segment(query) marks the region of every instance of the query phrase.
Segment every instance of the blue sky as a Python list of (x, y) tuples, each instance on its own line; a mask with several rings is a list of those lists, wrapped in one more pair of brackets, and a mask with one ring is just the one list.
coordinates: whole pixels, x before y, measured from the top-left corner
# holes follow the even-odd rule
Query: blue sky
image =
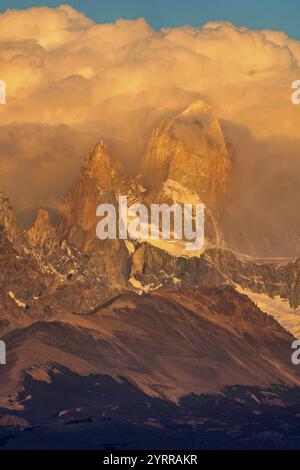
[(208, 21), (224, 20), (233, 22), (238, 25), (244, 25), (254, 29), (267, 28), (284, 31), (292, 37), (300, 39), (300, 5), (299, 0), (173, 0), (72, 0), (68, 1), (42, 0), (0, 0), (0, 11), (10, 8), (23, 8), (40, 5), (56, 6), (62, 3), (68, 3), (79, 9), (98, 22), (111, 22), (121, 17), (131, 19), (143, 16), (154, 28), (158, 29), (164, 26), (179, 26), (185, 24), (190, 24), (194, 26), (199, 26)]

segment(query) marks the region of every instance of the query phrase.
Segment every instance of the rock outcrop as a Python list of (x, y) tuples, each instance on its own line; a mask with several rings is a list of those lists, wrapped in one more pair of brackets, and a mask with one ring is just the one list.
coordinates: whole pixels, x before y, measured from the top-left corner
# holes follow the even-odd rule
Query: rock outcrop
[(0, 225), (4, 231), (8, 239), (16, 250), (21, 253), (24, 239), (23, 238), (22, 232), (12, 207), (9, 199), (4, 191), (0, 191)]
[(58, 248), (58, 238), (55, 229), (50, 220), (50, 216), (48, 211), (44, 209), (39, 209), (36, 219), (34, 223), (27, 232), (27, 236), (28, 240), (34, 247), (38, 248), (42, 251), (48, 253)]

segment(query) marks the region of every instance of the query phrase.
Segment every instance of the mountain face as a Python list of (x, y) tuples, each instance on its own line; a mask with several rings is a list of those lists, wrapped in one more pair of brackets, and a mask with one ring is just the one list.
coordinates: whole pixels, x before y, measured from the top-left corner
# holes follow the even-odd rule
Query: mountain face
[(117, 204), (113, 185), (110, 160), (107, 148), (103, 142), (95, 146), (82, 170), (81, 174), (64, 200), (62, 213), (59, 219), (58, 226), (58, 235), (61, 243), (64, 241), (71, 244), (83, 253), (89, 253), (92, 261), (100, 275), (112, 280), (113, 283), (120, 288), (125, 286), (126, 278), (128, 267), (127, 251), (124, 242), (117, 239), (101, 241), (96, 237), (96, 225), (99, 220), (96, 216), (96, 209), (102, 203), (113, 204), (115, 208)]
[(27, 238), (30, 244), (38, 248), (42, 252), (48, 253), (57, 249), (59, 244), (57, 235), (55, 229), (52, 224), (50, 218), (48, 211), (44, 209), (39, 209), (36, 219), (34, 223), (27, 232)]
[(268, 259), (253, 258), (233, 251), (225, 247), (210, 246), (199, 256), (190, 257), (179, 255), (175, 255), (159, 247), (154, 246), (148, 243), (142, 243), (137, 248), (132, 257), (131, 280), (132, 284), (144, 291), (151, 290), (161, 286), (167, 286), (180, 288), (192, 286), (197, 287), (204, 285), (221, 285), (226, 284), (242, 288), (252, 293), (263, 294), (271, 299), (278, 298), (286, 301), (292, 310), (300, 306), (300, 260)]
[(40, 297), (45, 290), (47, 284), (50, 280), (47, 275), (41, 272), (38, 265), (32, 256), (24, 251), (20, 254), (13, 246), (7, 235), (7, 231), (2, 226), (0, 229), (0, 260), (1, 264), (0, 275), (0, 333), (1, 337), (6, 331), (16, 328), (22, 327), (29, 322), (34, 320), (34, 316), (29, 306), (29, 303)]
[(213, 249), (207, 251), (205, 255), (216, 268), (224, 274), (224, 278), (236, 285), (240, 286), (252, 292), (264, 294), (272, 298), (277, 297), (287, 300), (292, 309), (296, 309), (300, 304), (300, 259), (291, 260), (281, 259), (263, 259), (247, 257), (239, 254), (227, 249)]
[(228, 191), (230, 165), (230, 159), (220, 126), (210, 107), (202, 101), (198, 101), (174, 118), (162, 122), (154, 131), (150, 140), (147, 152), (142, 163), (141, 171), (147, 185), (152, 189), (159, 189), (165, 184), (174, 182), (186, 189), (191, 193), (198, 195), (201, 201), (205, 203), (209, 209), (215, 210), (221, 206)]
[(3, 191), (0, 191), (0, 225), (3, 231), (5, 232), (6, 236), (16, 250), (21, 251), (22, 247), (23, 240), (22, 233), (17, 220), (15, 216), (9, 199)]
[[(124, 175), (111, 161), (107, 147), (102, 141), (96, 145), (83, 165), (81, 172), (59, 208), (56, 225), (52, 223), (47, 209), (40, 209), (32, 226), (22, 232), (6, 195), (0, 193), (0, 336), (7, 344), (7, 366), (0, 366), (0, 446), (6, 446), (9, 435), (20, 445), (36, 437), (33, 429), (21, 436), (21, 429), (40, 424), (40, 436), (54, 436), (54, 447), (63, 435), (67, 443), (70, 436), (67, 426), (85, 424), (88, 432), (105, 433), (108, 427), (118, 442), (120, 422), (125, 434), (134, 439), (138, 433), (166, 429), (167, 443), (174, 445), (174, 428), (189, 444), (191, 436), (189, 426), (202, 437), (206, 426), (205, 442), (220, 442), (214, 431), (220, 427), (220, 415), (226, 443), (237, 437), (230, 434), (242, 415), (246, 418), (238, 432), (239, 446), (253, 424), (263, 433), (272, 416), (278, 430), (288, 428), (300, 401), (300, 377), (298, 368), (291, 363), (291, 345), (294, 338), (286, 329), (296, 334), (294, 310), (300, 305), (300, 260), (260, 259), (240, 254), (225, 245), (218, 215), (228, 193), (231, 164), (221, 129), (210, 108), (202, 102), (196, 102), (181, 114), (160, 124), (152, 135), (142, 166), (142, 177)], [(128, 196), (128, 204), (143, 203), (149, 209), (152, 203), (206, 203), (205, 247), (197, 252), (187, 252), (183, 244), (160, 240), (99, 240), (96, 235), (96, 209), (102, 203), (110, 203), (117, 207), (118, 196)], [(261, 311), (269, 309), (276, 320)], [(163, 436), (157, 431), (157, 442)], [(281, 317), (283, 301), (286, 309)], [(262, 310), (249, 299), (262, 306)]]
[(23, 391), (24, 377), (28, 375), (38, 381), (51, 383), (50, 375), (64, 368), (81, 375), (98, 374), (107, 375), (117, 380), (124, 376), (149, 396), (166, 397), (173, 401), (191, 393), (217, 393), (225, 387), (236, 384), (266, 388), (274, 383), (284, 383), (291, 386), (300, 386), (300, 373), (290, 360), (291, 343), (293, 339), (276, 321), (262, 313), (246, 296), (239, 294), (231, 287), (215, 288), (202, 287), (196, 290), (189, 289), (178, 291), (162, 289), (144, 296), (126, 292), (88, 315), (78, 315), (67, 310), (54, 315), (49, 322), (46, 318), (25, 328), (16, 330), (4, 336), (7, 345), (8, 355), (7, 365), (1, 368), (1, 407), (18, 410), (27, 409), (30, 404), (30, 397), (27, 404), (21, 399), (18, 390)]

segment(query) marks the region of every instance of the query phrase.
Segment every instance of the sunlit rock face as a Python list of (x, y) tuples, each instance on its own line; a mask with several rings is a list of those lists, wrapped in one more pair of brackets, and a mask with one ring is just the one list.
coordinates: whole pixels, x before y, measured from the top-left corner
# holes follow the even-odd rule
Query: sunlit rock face
[(58, 240), (55, 229), (51, 223), (50, 218), (49, 212), (41, 207), (38, 212), (37, 216), (33, 224), (26, 233), (27, 235), (27, 239), (34, 247), (38, 247), (42, 251), (46, 251), (48, 252), (58, 248)]
[(59, 218), (57, 229), (60, 242), (66, 241), (74, 246), (81, 251), (92, 255), (92, 260), (99, 273), (112, 280), (115, 284), (121, 286), (125, 284), (128, 268), (127, 250), (122, 240), (108, 240), (102, 241), (97, 238), (96, 233), (96, 226), (99, 221), (96, 215), (97, 208), (101, 203), (105, 204), (110, 203), (117, 207), (112, 177), (112, 169), (110, 159), (106, 145), (102, 141), (95, 146), (83, 167), (80, 175), (69, 192), (65, 197), (61, 214)]
[(96, 232), (95, 228), (97, 223), (96, 214), (97, 206), (102, 202), (114, 202), (114, 198), (112, 186), (110, 162), (106, 146), (102, 143), (95, 146), (83, 167), (80, 175), (66, 196), (63, 203), (62, 214), (59, 219), (58, 228), (59, 236), (61, 240), (66, 239), (72, 241), (75, 246), (86, 251), (92, 249), (93, 245), (96, 241)]
[(143, 160), (141, 170), (145, 182), (150, 189), (160, 189), (168, 181), (175, 182), (195, 194), (211, 209), (216, 210), (222, 205), (222, 201), (228, 190), (230, 166), (230, 160), (223, 134), (218, 121), (209, 105), (199, 100), (191, 105), (185, 110), (172, 119), (163, 121), (154, 131), (151, 137), (146, 155)]
[(4, 191), (0, 191), (0, 228), (4, 231), (7, 238), (13, 246), (18, 252), (22, 252), (23, 237), (21, 229), (19, 224), (15, 216), (13, 209), (7, 196)]

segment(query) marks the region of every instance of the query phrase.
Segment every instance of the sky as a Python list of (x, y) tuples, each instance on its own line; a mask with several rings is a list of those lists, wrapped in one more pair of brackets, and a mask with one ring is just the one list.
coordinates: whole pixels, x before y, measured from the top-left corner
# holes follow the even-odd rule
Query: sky
[(144, 17), (153, 28), (181, 26), (187, 24), (198, 27), (209, 21), (229, 21), (239, 26), (246, 26), (252, 29), (269, 29), (285, 31), (292, 38), (300, 39), (300, 15), (299, 0), (242, 0), (121, 0), (71, 0), (67, 2), (51, 0), (0, 0), (0, 13), (9, 8), (25, 8), (31, 6), (47, 5), (53, 7), (63, 3), (68, 3), (99, 23), (115, 21), (120, 18), (133, 19)]

